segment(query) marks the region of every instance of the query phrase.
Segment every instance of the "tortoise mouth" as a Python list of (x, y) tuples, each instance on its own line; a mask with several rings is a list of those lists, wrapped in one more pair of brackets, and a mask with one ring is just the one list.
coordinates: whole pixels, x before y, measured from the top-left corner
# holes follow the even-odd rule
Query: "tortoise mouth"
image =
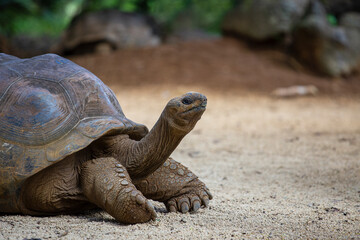
[(199, 106), (195, 106), (183, 112), (182, 114), (187, 114), (193, 112), (197, 112), (204, 111), (206, 108), (206, 102), (201, 103)]

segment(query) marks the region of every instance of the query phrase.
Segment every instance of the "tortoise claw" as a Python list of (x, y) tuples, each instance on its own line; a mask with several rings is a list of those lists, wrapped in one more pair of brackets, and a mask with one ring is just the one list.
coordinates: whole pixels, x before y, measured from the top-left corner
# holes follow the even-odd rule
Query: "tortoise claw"
[(213, 199), (213, 196), (208, 188), (206, 188), (205, 191), (208, 196), (210, 200)]
[(181, 212), (183, 213), (187, 213), (189, 211), (189, 207), (188, 203), (184, 202), (181, 204)]
[(145, 206), (148, 211), (149, 211), (151, 215), (151, 219), (154, 220), (157, 218), (157, 215), (153, 206), (150, 201), (146, 200), (146, 206)]
[(176, 212), (177, 210), (175, 206), (170, 206), (169, 208), (169, 212)]
[(193, 206), (193, 211), (196, 212), (201, 206), (200, 202), (198, 201), (194, 201)]
[(203, 202), (205, 207), (208, 207), (209, 205), (209, 198), (203, 198)]
[(167, 201), (166, 205), (169, 212), (175, 212), (177, 211), (182, 213), (193, 212), (197, 212), (201, 207), (201, 206), (205, 207), (209, 207), (209, 202), (213, 197), (209, 190), (205, 190), (205, 189), (204, 185), (200, 185), (200, 189), (192, 189), (187, 193), (173, 198)]
[(169, 212), (175, 212), (177, 211), (176, 202), (175, 200), (169, 200), (166, 205), (167, 205), (167, 208)]

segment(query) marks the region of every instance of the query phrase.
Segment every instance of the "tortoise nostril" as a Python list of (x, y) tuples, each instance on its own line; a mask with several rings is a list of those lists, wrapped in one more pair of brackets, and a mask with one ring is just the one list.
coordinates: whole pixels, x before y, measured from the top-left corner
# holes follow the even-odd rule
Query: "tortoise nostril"
[(207, 99), (204, 99), (202, 103), (201, 104), (202, 106), (206, 106), (207, 104)]
[(186, 105), (189, 105), (193, 103), (193, 100), (191, 98), (187, 97), (186, 97), (182, 99), (182, 103)]

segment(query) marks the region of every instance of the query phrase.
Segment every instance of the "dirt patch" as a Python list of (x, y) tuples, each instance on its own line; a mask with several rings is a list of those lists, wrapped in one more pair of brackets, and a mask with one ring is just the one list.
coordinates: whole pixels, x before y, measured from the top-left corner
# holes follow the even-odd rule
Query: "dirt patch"
[[(91, 212), (79, 215), (47, 217), (13, 216), (0, 216), (0, 239), (47, 238), (78, 239), (247, 239), (261, 238), (290, 239), (360, 239), (360, 120), (359, 81), (354, 77), (345, 81), (336, 81), (300, 73), (274, 61), (274, 53), (260, 55), (257, 49), (255, 54), (240, 43), (228, 40), (213, 42), (163, 46), (154, 49), (128, 50), (107, 56), (89, 56), (72, 58), (78, 63), (88, 68), (109, 84), (116, 94), (127, 117), (150, 127), (154, 124), (168, 100), (187, 91), (200, 91), (208, 97), (208, 108), (196, 127), (183, 141), (172, 156), (194, 171), (208, 185), (214, 196), (209, 209), (201, 209), (197, 214), (181, 214), (167, 213), (163, 204), (156, 204), (159, 219), (148, 223), (127, 226), (119, 224), (105, 212)], [(275, 88), (295, 84), (316, 84), (321, 90), (320, 96), (287, 100), (270, 98), (267, 94)], [(217, 60), (212, 59), (215, 54)]]
[(314, 85), (319, 88), (320, 94), (333, 95), (360, 95), (360, 75), (354, 75), (344, 79), (333, 79), (322, 77), (310, 72), (293, 58), (279, 51), (275, 47), (267, 46), (249, 46), (243, 42), (232, 39), (219, 39), (221, 40), (192, 42), (180, 44), (164, 45), (156, 48), (125, 50), (106, 55), (92, 55), (76, 57), (71, 57), (75, 62), (92, 71), (104, 81), (110, 84), (118, 84), (123, 87), (130, 86), (158, 85), (171, 84), (212, 88), (217, 90), (255, 92), (267, 94), (279, 87), (286, 87), (294, 85)]

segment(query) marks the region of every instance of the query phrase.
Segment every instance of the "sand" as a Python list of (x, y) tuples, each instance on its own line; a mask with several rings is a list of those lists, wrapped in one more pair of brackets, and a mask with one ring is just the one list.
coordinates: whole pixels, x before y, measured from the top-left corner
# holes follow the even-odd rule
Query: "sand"
[[(167, 213), (163, 204), (154, 202), (158, 216), (156, 220), (144, 224), (128, 225), (119, 224), (110, 215), (102, 211), (87, 212), (79, 215), (66, 215), (47, 217), (36, 217), (16, 215), (0, 216), (0, 239), (265, 239), (360, 239), (360, 97), (352, 90), (345, 87), (340, 91), (332, 91), (333, 82), (312, 75), (306, 80), (295, 80), (306, 76), (283, 66), (269, 63), (280, 74), (289, 74), (289, 81), (307, 82), (316, 83), (319, 78), (320, 88), (327, 94), (291, 99), (277, 99), (270, 96), (271, 85), (249, 90), (248, 85), (233, 84), (234, 88), (219, 89), (206, 83), (206, 79), (198, 83), (171, 81), (163, 84), (125, 85), (115, 80), (122, 74), (105, 80), (115, 92), (127, 117), (150, 127), (155, 123), (167, 101), (171, 98), (189, 91), (200, 91), (208, 97), (208, 108), (195, 128), (182, 142), (172, 156), (195, 172), (207, 185), (214, 196), (209, 208), (201, 209), (194, 214)], [(98, 56), (85, 56), (72, 59), (91, 69), (104, 80), (102, 73), (96, 72), (96, 67), (84, 63)], [(236, 69), (228, 68), (229, 72), (238, 74)], [(139, 79), (146, 73), (141, 72), (132, 77), (139, 75)], [(121, 54), (131, 55), (132, 50)], [(340, 86), (346, 86), (346, 82), (341, 82)], [(257, 71), (250, 73), (256, 77)], [(144, 50), (156, 52), (156, 49)], [(113, 57), (118, 57), (120, 53), (116, 53)], [(194, 66), (193, 72), (198, 73)], [(134, 55), (134, 60), (140, 56)]]

